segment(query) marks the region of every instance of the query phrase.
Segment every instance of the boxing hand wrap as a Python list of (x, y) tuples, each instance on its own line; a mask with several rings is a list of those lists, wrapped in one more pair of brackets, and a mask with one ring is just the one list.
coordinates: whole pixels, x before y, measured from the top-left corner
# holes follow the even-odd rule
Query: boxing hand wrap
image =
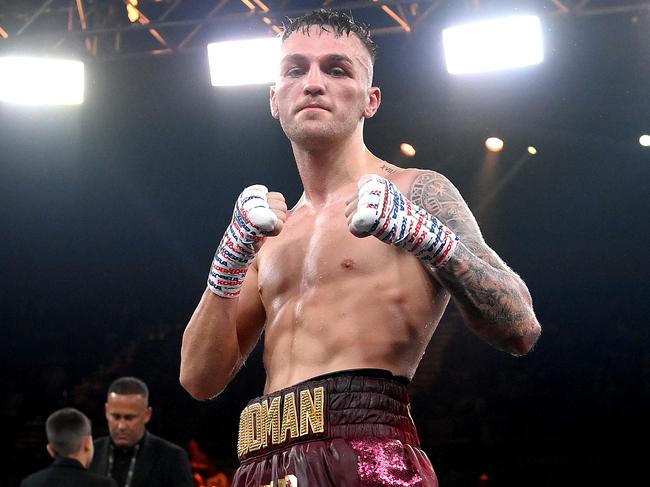
[(351, 227), (356, 233), (372, 235), (383, 241), (404, 249), (411, 253), (427, 264), (435, 268), (440, 268), (445, 266), (457, 248), (459, 239), (453, 232), (436, 218), (404, 196), (391, 181), (376, 175), (368, 175), (359, 180), (359, 188), (357, 210), (351, 220)]
[(239, 196), (235, 205), (231, 222), (226, 231), (215, 254), (207, 282), (208, 288), (217, 295), (226, 298), (233, 298), (238, 297), (248, 268), (257, 253), (253, 245), (264, 238), (269, 232), (273, 231), (277, 218), (275, 214), (269, 207), (267, 199), (268, 189), (262, 185), (255, 185), (245, 188)]

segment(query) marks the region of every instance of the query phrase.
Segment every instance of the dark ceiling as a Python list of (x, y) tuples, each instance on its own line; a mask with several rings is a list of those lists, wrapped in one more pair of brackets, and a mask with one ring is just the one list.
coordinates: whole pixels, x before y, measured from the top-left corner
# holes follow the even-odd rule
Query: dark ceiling
[(287, 16), (294, 16), (311, 9), (323, 7), (347, 10), (357, 17), (364, 18), (373, 28), (373, 35), (412, 32), (432, 17), (448, 20), (456, 16), (495, 14), (505, 11), (532, 11), (544, 17), (572, 16), (641, 15), (650, 8), (650, 1), (588, 0), (399, 0), (387, 1), (365, 0), (350, 1), (324, 0), (139, 0), (135, 9), (138, 15), (131, 22), (127, 15), (127, 0), (0, 0), (0, 37), (3, 41), (3, 49), (40, 49), (49, 54), (83, 53), (94, 58), (107, 58), (170, 54), (203, 48), (205, 43), (220, 37), (244, 36), (277, 32)]

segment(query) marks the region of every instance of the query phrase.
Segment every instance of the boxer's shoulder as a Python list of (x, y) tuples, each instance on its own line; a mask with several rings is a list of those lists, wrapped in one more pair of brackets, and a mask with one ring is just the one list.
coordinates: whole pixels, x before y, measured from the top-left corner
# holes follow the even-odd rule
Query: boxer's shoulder
[(395, 165), (395, 170), (389, 174), (381, 174), (385, 177), (390, 180), (407, 196), (415, 189), (420, 192), (428, 188), (438, 187), (440, 188), (453, 187), (452, 183), (442, 174), (430, 169), (412, 168), (400, 168)]
[(424, 197), (437, 195), (446, 199), (450, 197), (456, 198), (460, 196), (457, 189), (451, 181), (444, 175), (434, 170), (426, 169), (409, 168), (400, 173), (400, 181), (394, 181), (407, 197), (411, 198), (420, 195)]
[(399, 174), (400, 177), (408, 180), (412, 182), (419, 181), (441, 181), (448, 182), (448, 179), (442, 174), (436, 171), (431, 169), (413, 168), (404, 168)]

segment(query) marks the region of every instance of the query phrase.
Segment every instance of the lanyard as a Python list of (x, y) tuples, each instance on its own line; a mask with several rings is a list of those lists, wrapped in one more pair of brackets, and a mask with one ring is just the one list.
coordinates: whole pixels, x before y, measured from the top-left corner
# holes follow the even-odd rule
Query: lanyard
[[(123, 487), (130, 487), (134, 472), (137, 456), (140, 446), (140, 444), (136, 444), (134, 448), (133, 454), (130, 461), (125, 483)], [(111, 443), (110, 445), (108, 461), (108, 465), (107, 476), (111, 477), (114, 463), (114, 447)]]

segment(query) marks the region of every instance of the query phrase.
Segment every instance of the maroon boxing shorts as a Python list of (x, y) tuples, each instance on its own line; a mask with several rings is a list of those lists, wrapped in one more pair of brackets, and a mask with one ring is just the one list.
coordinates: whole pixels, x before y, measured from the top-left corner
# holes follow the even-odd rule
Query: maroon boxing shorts
[(419, 448), (419, 439), (409, 411), (410, 407), (405, 383), (387, 372), (370, 369), (340, 372), (319, 377), (250, 401), (241, 414), (237, 453), (242, 463), (234, 476), (233, 487), (373, 487), (377, 486), (424, 487), (438, 487), (438, 481), (427, 455)]

